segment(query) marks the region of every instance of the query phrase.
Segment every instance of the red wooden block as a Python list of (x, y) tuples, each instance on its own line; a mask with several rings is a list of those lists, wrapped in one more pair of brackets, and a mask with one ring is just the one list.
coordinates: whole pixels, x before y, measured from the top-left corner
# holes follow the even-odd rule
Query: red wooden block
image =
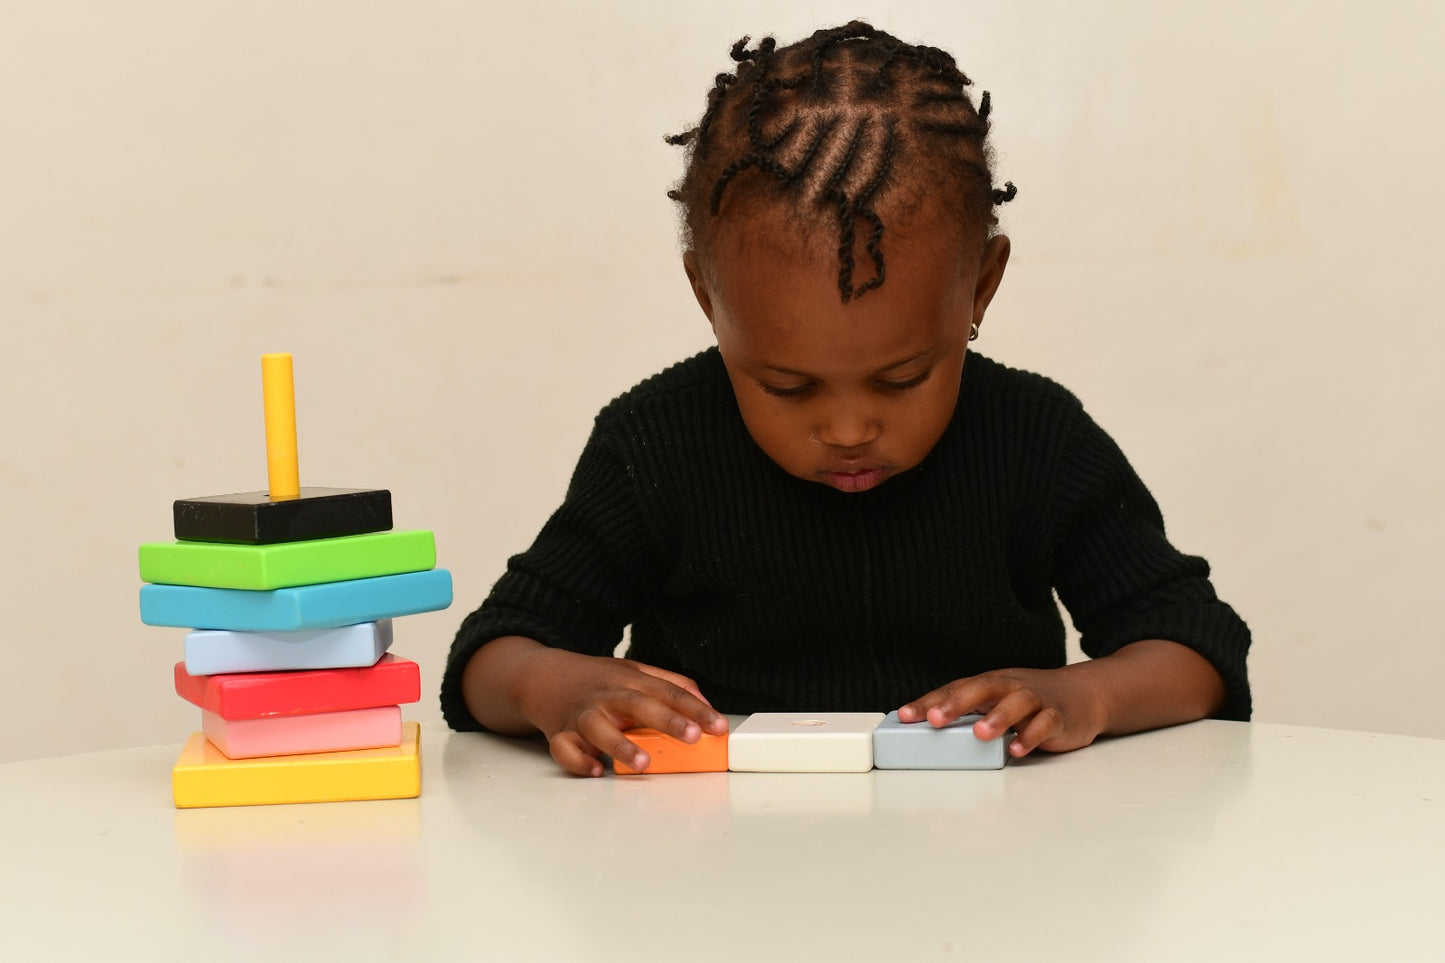
[(261, 672), (194, 676), (186, 672), (184, 661), (176, 663), (174, 673), (176, 693), (183, 698), (227, 720), (260, 718), (339, 711), (418, 702), (420, 695), (419, 667), (416, 663), (387, 653), (374, 666), (281, 672)]

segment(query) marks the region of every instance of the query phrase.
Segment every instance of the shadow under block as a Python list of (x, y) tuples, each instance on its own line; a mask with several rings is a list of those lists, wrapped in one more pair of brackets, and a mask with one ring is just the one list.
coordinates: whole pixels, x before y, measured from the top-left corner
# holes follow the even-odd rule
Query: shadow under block
[(838, 712), (834, 713), (754, 713), (733, 730), (729, 740), (729, 769), (739, 772), (865, 772), (873, 768), (873, 732), (885, 715), (877, 712)]
[(451, 574), (443, 568), (428, 571), (263, 591), (146, 584), (139, 593), (141, 621), (149, 625), (222, 629), (246, 632), (263, 632), (335, 627), (445, 609), (452, 603)]
[(401, 708), (395, 705), (341, 711), (254, 719), (227, 720), (212, 712), (202, 711), (202, 732), (207, 740), (229, 758), (236, 759), (400, 746), (402, 734)]
[(255, 672), (221, 675), (194, 675), (182, 661), (173, 668), (177, 695), (224, 720), (245, 720), (342, 711), (414, 703), (420, 700), (420, 677), (418, 664), (387, 653), (374, 665), (363, 668), (341, 668), (310, 671)]
[[(703, 733), (698, 742), (693, 744), (685, 743), (655, 729), (641, 727), (624, 732), (627, 738), (648, 754), (650, 762), (645, 772), (651, 774), (695, 772), (724, 772), (728, 770), (728, 736)], [(615, 773), (624, 775), (640, 773), (625, 763), (614, 759), (613, 764)]]
[(983, 716), (978, 714), (963, 715), (943, 728), (936, 728), (926, 721), (909, 724), (900, 722), (897, 711), (889, 713), (874, 732), (874, 766), (879, 769), (905, 769), (924, 770), (939, 769), (972, 770), (1002, 769), (1005, 764), (1008, 735), (989, 741), (980, 740), (973, 734), (972, 727)]
[(378, 533), (267, 545), (239, 545), (197, 542), (146, 543), (139, 547), (140, 578), (151, 583), (259, 591), (428, 570), (436, 566), (434, 535), (426, 530)]
[(392, 527), (391, 493), (387, 490), (307, 487), (300, 489), (300, 498), (272, 500), (267, 490), (175, 500), (173, 508), (175, 538), (190, 541), (266, 544), (345, 536), (385, 531)]
[(192, 734), (171, 773), (176, 808), (187, 808), (410, 798), (420, 795), (420, 752), (418, 723), (407, 722), (403, 724), (402, 744), (396, 747), (239, 760), (229, 759), (200, 733)]
[(184, 668), (193, 676), (212, 676), (233, 673), (290, 673), (301, 670), (349, 668), (375, 665), (393, 644), (393, 624), (391, 618), (335, 628), (271, 632), (240, 632), (228, 630), (200, 629), (187, 633), (184, 642)]

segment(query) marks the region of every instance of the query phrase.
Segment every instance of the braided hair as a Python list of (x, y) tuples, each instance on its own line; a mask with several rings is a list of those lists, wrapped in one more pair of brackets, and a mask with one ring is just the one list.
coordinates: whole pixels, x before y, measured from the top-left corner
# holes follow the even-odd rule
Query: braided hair
[[(951, 204), (963, 222), (981, 227), (995, 223), (994, 207), (1014, 199), (1015, 185), (994, 188), (988, 135), (991, 99), (985, 90), (975, 106), (965, 89), (972, 83), (949, 54), (937, 48), (907, 44), (861, 21), (854, 21), (782, 48), (769, 36), (750, 49), (746, 35), (730, 48), (736, 72), (718, 74), (707, 96), (706, 110), (696, 126), (665, 140), (688, 149), (684, 177), (667, 195), (682, 206), (684, 241), (690, 250), (707, 239), (707, 226), (731, 194), (771, 191), (803, 215), (831, 214), (838, 226), (839, 291), (844, 303), (882, 285), (887, 271), (883, 248), (884, 222), (877, 209), (886, 196), (895, 212), (928, 199)], [(865, 281), (855, 284), (858, 232), (873, 272)]]

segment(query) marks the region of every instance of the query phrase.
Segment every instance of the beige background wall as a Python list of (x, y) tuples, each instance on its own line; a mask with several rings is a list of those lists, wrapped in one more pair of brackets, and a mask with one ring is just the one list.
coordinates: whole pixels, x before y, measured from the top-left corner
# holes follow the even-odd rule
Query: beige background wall
[(707, 332), (682, 280), (667, 189), (679, 163), (661, 136), (689, 125), (733, 38), (772, 31), (784, 40), (861, 13), (902, 36), (946, 47), (994, 98), (1000, 174), (1021, 186), (1005, 222), (1016, 254), (979, 348), (1069, 384), (1119, 440), (1160, 499), (1176, 542), (1213, 560), (1219, 587), (1254, 627), (1257, 719), (1445, 736), (1437, 692), (1445, 667), (1436, 607), (1442, 568), (1442, 254), (1441, 7), (1427, 2), (816, 2), (542, 4), (290, 2), (9, 3), (0, 25), (0, 313), (7, 369), (0, 383), (5, 668), (0, 674), (0, 760), (184, 739), (197, 720), (169, 683), (183, 632), (138, 624), (135, 546), (168, 537), (173, 498), (265, 487), (258, 355), (284, 349), (295, 354), (303, 482), (390, 487), (398, 526), (432, 528), (458, 591), (452, 611), (402, 620), (396, 650), (423, 663), (426, 699), (407, 714), (439, 726), (434, 690), (453, 629), (556, 504), (596, 407), (639, 378), (707, 344)]

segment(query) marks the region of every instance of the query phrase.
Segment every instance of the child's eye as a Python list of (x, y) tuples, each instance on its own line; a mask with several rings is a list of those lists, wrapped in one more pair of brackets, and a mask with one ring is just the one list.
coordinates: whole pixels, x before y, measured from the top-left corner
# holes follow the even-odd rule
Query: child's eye
[(878, 385), (886, 389), (894, 391), (903, 391), (918, 387), (927, 381), (933, 372), (931, 368), (908, 380), (899, 382), (889, 381), (879, 381)]
[(787, 398), (795, 398), (803, 396), (813, 388), (811, 383), (793, 387), (782, 388), (759, 381), (759, 386), (767, 393), (776, 397)]

